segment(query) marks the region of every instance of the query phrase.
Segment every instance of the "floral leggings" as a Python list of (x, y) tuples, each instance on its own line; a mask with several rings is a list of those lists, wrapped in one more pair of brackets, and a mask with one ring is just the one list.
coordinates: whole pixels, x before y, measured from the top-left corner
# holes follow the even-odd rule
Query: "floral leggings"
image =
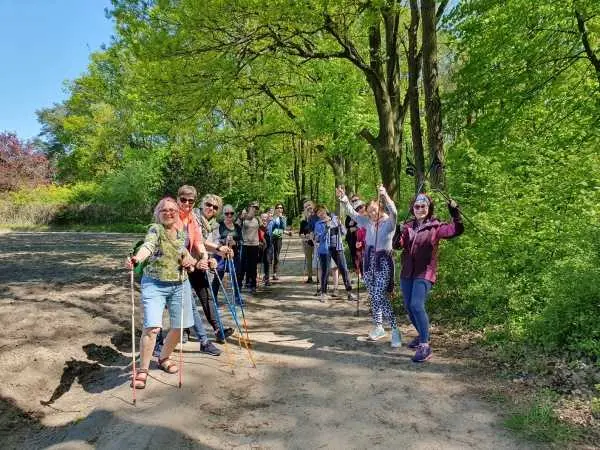
[(375, 252), (370, 253), (370, 269), (365, 271), (364, 276), (364, 280), (371, 299), (371, 305), (374, 325), (383, 325), (383, 320), (384, 316), (390, 324), (392, 328), (397, 328), (397, 323), (396, 318), (387, 295), (387, 289), (393, 272), (389, 260), (381, 258), (376, 270), (375, 257)]

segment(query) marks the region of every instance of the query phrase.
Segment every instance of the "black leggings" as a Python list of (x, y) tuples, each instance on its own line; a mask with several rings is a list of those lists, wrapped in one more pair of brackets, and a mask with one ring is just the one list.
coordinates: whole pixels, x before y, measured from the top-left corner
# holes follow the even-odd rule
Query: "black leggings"
[(199, 299), (206, 318), (208, 322), (216, 332), (219, 328), (214, 305), (208, 289), (210, 288), (206, 273), (206, 272), (199, 270), (195, 270), (194, 272), (190, 272), (188, 275), (191, 286), (196, 293)]

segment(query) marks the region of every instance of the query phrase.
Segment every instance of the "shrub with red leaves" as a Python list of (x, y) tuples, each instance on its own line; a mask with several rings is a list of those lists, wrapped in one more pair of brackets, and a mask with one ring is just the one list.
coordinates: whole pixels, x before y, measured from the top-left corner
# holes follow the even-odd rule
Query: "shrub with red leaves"
[(51, 167), (47, 157), (41, 152), (37, 150), (31, 141), (26, 142), (19, 139), (15, 134), (4, 132), (0, 134), (0, 191), (12, 191), (27, 187), (35, 187), (41, 185), (50, 183), (52, 175)]

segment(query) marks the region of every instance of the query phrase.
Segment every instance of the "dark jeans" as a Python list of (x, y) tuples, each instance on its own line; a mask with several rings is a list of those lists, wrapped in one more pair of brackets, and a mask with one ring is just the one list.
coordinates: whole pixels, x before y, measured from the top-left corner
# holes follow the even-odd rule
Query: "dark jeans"
[(256, 288), (257, 269), (259, 246), (250, 246), (244, 245), (242, 253), (242, 269), (243, 277), (246, 281), (246, 285), (250, 288)]
[(280, 254), (282, 246), (282, 238), (280, 237), (274, 237), (273, 236), (271, 245), (272, 249), (273, 271), (275, 275), (278, 271), (279, 267)]
[(351, 268), (356, 270), (358, 267), (357, 253), (356, 244), (356, 232), (347, 232), (346, 239), (348, 246), (350, 256)]
[(270, 265), (272, 260), (271, 256), (271, 250), (269, 244), (259, 250), (259, 257), (258, 255), (259, 260), (263, 265), (264, 280), (269, 280), (270, 272)]
[(401, 278), (401, 287), (404, 299), (405, 308), (413, 325), (416, 329), (419, 335), (420, 343), (429, 343), (429, 321), (427, 313), (425, 310), (425, 303), (432, 286), (430, 281), (420, 278)]
[(343, 250), (338, 250), (334, 247), (329, 247), (329, 254), (319, 254), (319, 259), (321, 279), (321, 293), (327, 293), (328, 275), (330, 267), (330, 259), (334, 260), (342, 276), (345, 287), (348, 292), (352, 291), (352, 287), (351, 285), (345, 258)]

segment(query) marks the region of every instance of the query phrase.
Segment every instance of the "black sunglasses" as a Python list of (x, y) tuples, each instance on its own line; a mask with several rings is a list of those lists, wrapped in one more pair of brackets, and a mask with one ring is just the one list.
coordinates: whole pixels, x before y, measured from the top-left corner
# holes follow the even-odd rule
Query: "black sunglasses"
[(227, 216), (233, 216), (234, 214), (234, 212), (229, 212), (230, 211), (222, 213)]
[(208, 202), (205, 202), (204, 205), (204, 207), (209, 207), (213, 209), (214, 211), (218, 211), (219, 208), (218, 205), (213, 204)]
[(194, 204), (195, 202), (195, 198), (188, 198), (180, 197), (179, 200), (181, 203)]

